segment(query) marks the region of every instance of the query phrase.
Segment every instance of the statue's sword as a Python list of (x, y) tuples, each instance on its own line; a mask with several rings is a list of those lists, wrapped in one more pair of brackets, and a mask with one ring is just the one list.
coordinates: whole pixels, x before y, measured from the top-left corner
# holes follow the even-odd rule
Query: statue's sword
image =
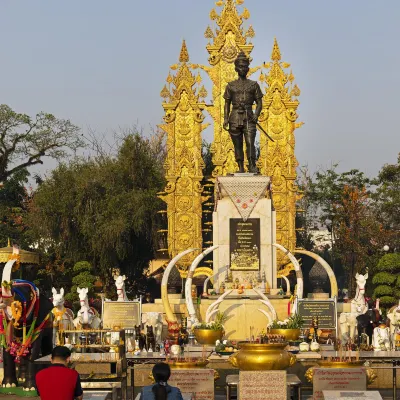
[(260, 130), (261, 131), (267, 136), (267, 138), (273, 142), (274, 142), (274, 138), (273, 140), (272, 138), (261, 126), (258, 122), (256, 124), (257, 126)]

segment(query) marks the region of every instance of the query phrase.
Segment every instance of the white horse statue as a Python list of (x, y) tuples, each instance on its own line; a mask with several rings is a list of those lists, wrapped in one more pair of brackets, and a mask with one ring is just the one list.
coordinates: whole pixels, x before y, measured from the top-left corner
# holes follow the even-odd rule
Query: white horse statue
[(58, 333), (59, 330), (72, 330), (74, 327), (74, 314), (72, 310), (64, 306), (64, 288), (61, 288), (59, 294), (53, 286), (52, 290), (53, 296), (53, 303), (54, 307), (52, 313), (54, 318), (53, 327), (53, 345), (55, 346), (60, 344)]
[(124, 281), (126, 280), (126, 276), (124, 274), (123, 276), (119, 275), (114, 277), (116, 287), (117, 287), (118, 300), (116, 301), (129, 301), (126, 294), (125, 289), (125, 285)]
[(148, 326), (153, 326), (154, 336), (155, 334), (156, 343), (160, 343), (162, 338), (162, 331), (163, 327), (162, 318), (162, 314), (157, 312), (147, 312), (142, 314), (142, 324), (143, 322), (145, 328)]
[(77, 287), (77, 291), (80, 300), (81, 308), (78, 312), (76, 317), (73, 322), (76, 329), (87, 328), (95, 329), (99, 328), (101, 323), (101, 319), (99, 318), (98, 313), (94, 308), (89, 306), (88, 295), (88, 288), (81, 288)]
[(375, 328), (373, 333), (372, 344), (374, 348), (374, 351), (389, 351), (391, 347), (390, 340), (390, 330), (386, 325), (382, 324)]
[(350, 340), (354, 339), (356, 333), (357, 323), (357, 316), (364, 314), (368, 311), (368, 305), (366, 302), (364, 294), (365, 294), (365, 288), (366, 282), (368, 278), (368, 272), (364, 275), (357, 273), (355, 277), (357, 285), (356, 293), (355, 297), (351, 301), (351, 307), (350, 312), (341, 313), (339, 319), (340, 329), (342, 337), (342, 341), (346, 343)]

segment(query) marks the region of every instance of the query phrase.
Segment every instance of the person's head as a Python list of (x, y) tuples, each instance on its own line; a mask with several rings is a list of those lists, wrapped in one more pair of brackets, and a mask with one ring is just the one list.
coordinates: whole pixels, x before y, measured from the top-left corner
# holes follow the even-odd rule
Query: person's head
[(247, 75), (249, 71), (249, 67), (250, 61), (243, 51), (241, 52), (240, 52), (234, 63), (235, 65), (235, 69), (239, 76), (244, 78), (248, 76)]
[(71, 352), (67, 347), (63, 346), (57, 346), (52, 350), (51, 359), (51, 363), (54, 364), (61, 364), (68, 365), (71, 356)]
[(169, 378), (170, 378), (171, 372), (169, 365), (165, 363), (157, 363), (153, 368), (152, 373), (155, 380), (156, 384), (153, 388), (153, 392), (156, 400), (167, 400), (167, 394), (166, 385)]

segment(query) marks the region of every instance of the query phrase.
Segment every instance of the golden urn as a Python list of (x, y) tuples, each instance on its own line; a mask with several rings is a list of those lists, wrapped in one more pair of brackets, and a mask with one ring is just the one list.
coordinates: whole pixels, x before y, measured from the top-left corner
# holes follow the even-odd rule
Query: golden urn
[(194, 329), (194, 333), (196, 340), (199, 344), (215, 346), (216, 341), (219, 340), (221, 341), (224, 334), (223, 330), (201, 329)]
[(268, 334), (285, 336), (286, 341), (294, 341), (298, 339), (300, 335), (300, 329), (270, 329), (268, 332)]
[(239, 351), (229, 357), (229, 361), (233, 366), (245, 371), (272, 370), (284, 370), (293, 365), (296, 361), (296, 356), (284, 350), (288, 343), (255, 344), (257, 343), (241, 343), (239, 346)]
[[(366, 372), (367, 380), (367, 384), (372, 384), (376, 380), (377, 376), (374, 370), (368, 367), (364, 367), (365, 361), (360, 360), (358, 361), (334, 361), (322, 360), (317, 362), (320, 368), (365, 368)], [(305, 377), (309, 383), (313, 383), (314, 369), (319, 367), (311, 367), (305, 372)]]

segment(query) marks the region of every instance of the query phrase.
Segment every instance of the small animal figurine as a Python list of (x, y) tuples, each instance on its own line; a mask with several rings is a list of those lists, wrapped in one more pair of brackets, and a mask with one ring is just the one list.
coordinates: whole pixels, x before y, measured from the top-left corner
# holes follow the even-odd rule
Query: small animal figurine
[(139, 350), (142, 351), (145, 347), (146, 343), (146, 339), (145, 338), (141, 331), (140, 324), (139, 326), (135, 326), (135, 342), (137, 342)]
[(155, 337), (154, 333), (153, 328), (152, 326), (147, 326), (146, 341), (146, 348), (148, 352), (150, 348), (153, 351), (155, 348)]

